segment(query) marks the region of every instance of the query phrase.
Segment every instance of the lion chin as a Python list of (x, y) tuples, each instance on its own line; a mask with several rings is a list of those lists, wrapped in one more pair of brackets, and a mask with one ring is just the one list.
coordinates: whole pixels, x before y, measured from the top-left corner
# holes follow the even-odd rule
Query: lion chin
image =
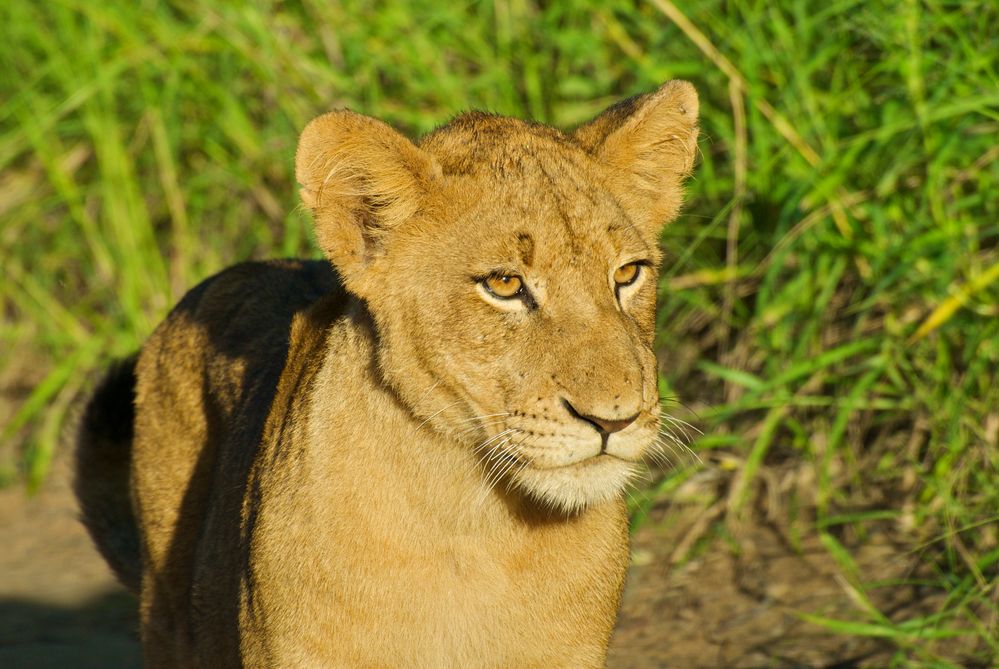
[(539, 469), (528, 466), (517, 470), (511, 479), (519, 489), (539, 502), (561, 512), (572, 514), (619, 497), (640, 471), (640, 465), (606, 454), (600, 454), (572, 464), (548, 469)]

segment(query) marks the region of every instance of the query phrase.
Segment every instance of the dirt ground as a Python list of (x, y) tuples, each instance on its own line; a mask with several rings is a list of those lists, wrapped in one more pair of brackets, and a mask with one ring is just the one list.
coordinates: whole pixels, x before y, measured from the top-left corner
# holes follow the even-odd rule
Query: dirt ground
[[(659, 508), (634, 537), (634, 561), (608, 666), (620, 669), (668, 668), (839, 667), (886, 666), (889, 656), (876, 640), (837, 636), (801, 619), (799, 612), (849, 616), (856, 608), (849, 585), (837, 576), (830, 557), (815, 541), (803, 540), (795, 550), (775, 529), (757, 526), (747, 529), (733, 547), (732, 538), (705, 543), (699, 557), (674, 567), (668, 566), (681, 536), (690, 536), (690, 527), (708, 528), (711, 512)], [(65, 458), (60, 458), (46, 486), (30, 500), (17, 488), (0, 489), (0, 667), (15, 669), (139, 667), (141, 663), (136, 630), (135, 600), (117, 585), (77, 521)], [(854, 554), (866, 576), (885, 579), (903, 576), (907, 567), (896, 550), (875, 540)], [(908, 606), (920, 596), (909, 587), (886, 588), (878, 606), (882, 611)]]

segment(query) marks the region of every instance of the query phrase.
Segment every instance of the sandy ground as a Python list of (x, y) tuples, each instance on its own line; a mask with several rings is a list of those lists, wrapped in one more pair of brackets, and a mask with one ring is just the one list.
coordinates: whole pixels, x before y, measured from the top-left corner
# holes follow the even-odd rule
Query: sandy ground
[[(668, 568), (670, 549), (675, 549), (677, 532), (685, 523), (661, 522), (665, 514), (677, 515), (676, 510), (659, 510), (660, 520), (648, 523), (634, 536), (634, 561), (608, 666), (623, 669), (661, 668), (838, 667), (884, 666), (889, 658), (876, 641), (838, 637), (800, 619), (800, 611), (830, 615), (849, 615), (854, 609), (845, 583), (838, 579), (828, 554), (808, 540), (792, 551), (775, 529), (753, 527), (740, 539), (738, 551), (726, 549), (725, 542), (714, 542), (701, 556), (679, 567)], [(125, 669), (141, 666), (134, 599), (117, 585), (77, 521), (64, 457), (41, 492), (29, 500), (19, 488), (0, 490), (0, 668), (35, 669), (118, 667)], [(891, 548), (873, 543), (856, 554), (863, 567), (875, 576), (891, 577), (906, 569)], [(891, 588), (879, 604), (883, 610), (906, 605), (918, 596), (908, 588)]]
[(28, 499), (21, 488), (0, 489), (0, 667), (11, 669), (80, 669), (142, 666), (136, 631), (135, 600), (119, 586), (91, 544), (85, 531), (78, 521), (65, 460), (61, 460), (46, 486), (36, 495)]

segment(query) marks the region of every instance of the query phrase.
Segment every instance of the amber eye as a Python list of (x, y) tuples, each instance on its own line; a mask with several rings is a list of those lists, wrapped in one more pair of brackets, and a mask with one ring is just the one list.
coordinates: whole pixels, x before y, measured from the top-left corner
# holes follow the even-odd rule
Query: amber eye
[(496, 297), (503, 299), (511, 299), (520, 295), (524, 292), (523, 280), (519, 276), (510, 274), (496, 274), (488, 277), (481, 282), (485, 289), (490, 293)]
[(640, 263), (634, 262), (623, 265), (616, 270), (613, 277), (617, 287), (627, 286), (635, 282), (640, 275), (641, 267)]

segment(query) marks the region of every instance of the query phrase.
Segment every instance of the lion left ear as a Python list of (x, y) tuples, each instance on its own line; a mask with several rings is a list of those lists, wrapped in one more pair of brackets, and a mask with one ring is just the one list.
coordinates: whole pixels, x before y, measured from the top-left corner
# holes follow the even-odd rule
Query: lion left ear
[(698, 131), (698, 96), (693, 86), (686, 81), (674, 80), (665, 83), (653, 92), (628, 99), (611, 107), (591, 121), (576, 129), (572, 135), (590, 154), (609, 169), (609, 186), (629, 216), (657, 233), (661, 226), (676, 217), (682, 203), (682, 187), (694, 164)]

